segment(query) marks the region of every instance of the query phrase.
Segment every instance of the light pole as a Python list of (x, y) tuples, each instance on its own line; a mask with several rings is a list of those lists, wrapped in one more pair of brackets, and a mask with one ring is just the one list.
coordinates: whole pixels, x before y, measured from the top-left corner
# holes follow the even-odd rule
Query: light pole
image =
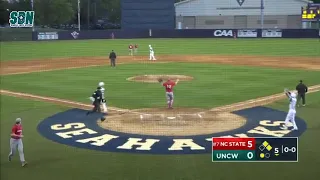
[(78, 30), (79, 32), (81, 30), (80, 25), (81, 27), (80, 20), (80, 0), (78, 0)]
[(88, 0), (88, 4), (87, 9), (88, 13), (87, 11), (87, 23), (88, 29), (89, 31), (90, 23), (90, 0)]

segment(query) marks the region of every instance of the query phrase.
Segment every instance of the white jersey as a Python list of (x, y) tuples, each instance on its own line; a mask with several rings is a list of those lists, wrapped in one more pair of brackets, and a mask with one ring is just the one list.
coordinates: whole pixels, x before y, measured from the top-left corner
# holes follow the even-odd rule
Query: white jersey
[(101, 90), (102, 96), (102, 98), (105, 99), (105, 88), (101, 87), (100, 92)]
[(296, 105), (297, 99), (295, 97), (291, 97), (290, 95), (289, 99), (290, 103), (289, 104), (289, 111), (295, 111), (296, 109)]
[(154, 52), (152, 47), (149, 47), (150, 54), (151, 53), (153, 53)]

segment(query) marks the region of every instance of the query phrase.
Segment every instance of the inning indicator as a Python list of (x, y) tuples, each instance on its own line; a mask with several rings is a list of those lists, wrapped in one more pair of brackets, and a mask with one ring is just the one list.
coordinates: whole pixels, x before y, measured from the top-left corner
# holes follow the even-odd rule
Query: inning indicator
[(260, 162), (298, 162), (298, 138), (293, 138), (289, 137), (283, 138), (228, 138), (219, 137), (215, 138), (212, 138), (212, 162)]

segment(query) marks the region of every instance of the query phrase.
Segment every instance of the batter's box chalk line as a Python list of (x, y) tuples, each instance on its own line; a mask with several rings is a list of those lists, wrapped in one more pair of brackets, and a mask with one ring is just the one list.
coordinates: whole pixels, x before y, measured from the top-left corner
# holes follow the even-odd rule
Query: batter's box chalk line
[[(183, 114), (179, 114), (181, 113), (173, 115), (157, 114), (140, 114), (139, 116), (140, 120), (145, 121), (150, 120), (152, 117), (152, 120), (157, 121), (166, 120), (178, 120), (176, 119), (184, 120), (190, 118), (192, 118), (192, 120), (203, 119), (204, 114), (202, 111), (201, 113)], [(160, 118), (157, 118), (158, 117)], [(194, 118), (196, 119), (193, 119)]]

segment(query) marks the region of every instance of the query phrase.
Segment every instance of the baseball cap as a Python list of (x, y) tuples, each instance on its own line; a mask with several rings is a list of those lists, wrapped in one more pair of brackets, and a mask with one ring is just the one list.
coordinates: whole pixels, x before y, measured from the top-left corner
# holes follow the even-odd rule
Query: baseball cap
[(20, 123), (22, 119), (20, 118), (16, 118), (15, 122), (18, 123)]

